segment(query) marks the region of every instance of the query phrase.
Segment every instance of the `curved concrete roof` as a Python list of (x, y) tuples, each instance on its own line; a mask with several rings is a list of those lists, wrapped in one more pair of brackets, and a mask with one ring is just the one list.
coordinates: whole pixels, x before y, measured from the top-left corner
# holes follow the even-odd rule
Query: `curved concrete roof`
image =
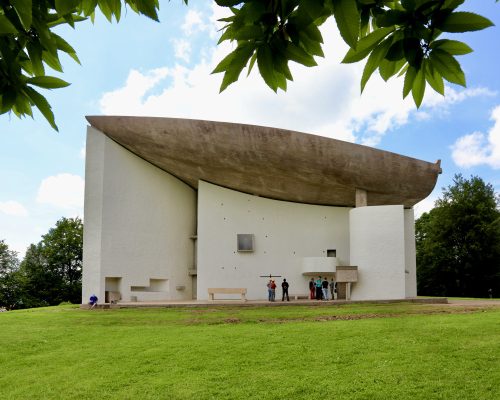
[(354, 206), (356, 189), (366, 190), (368, 205), (387, 205), (402, 204), (409, 208), (426, 197), (433, 189), (441, 169), (438, 163), (431, 163), (373, 148), (319, 136), (280, 129), (240, 124), (195, 120), (165, 118), (113, 116), (87, 116), (89, 123), (118, 143), (145, 160), (177, 177), (195, 189), (200, 180), (247, 193), (280, 200), (323, 205)]

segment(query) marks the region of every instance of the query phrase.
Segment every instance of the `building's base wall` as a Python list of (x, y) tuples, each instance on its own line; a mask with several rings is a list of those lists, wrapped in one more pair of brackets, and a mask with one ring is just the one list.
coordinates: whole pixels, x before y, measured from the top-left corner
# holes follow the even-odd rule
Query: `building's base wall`
[(192, 299), (192, 278), (187, 272), (194, 267), (194, 245), (192, 237), (196, 228), (196, 192), (174, 177), (136, 156), (93, 128), (88, 128), (84, 234), (84, 256), (82, 301), (86, 303), (93, 292), (102, 300), (144, 301)]
[(350, 257), (351, 265), (358, 266), (358, 282), (353, 284), (351, 288), (351, 300), (401, 299), (406, 297), (405, 265), (407, 261), (405, 251), (405, 212), (403, 206), (369, 206), (356, 208), (350, 211)]
[[(267, 299), (266, 283), (270, 280), (260, 275), (281, 275), (281, 278), (274, 278), (278, 286), (277, 299), (281, 300), (281, 282), (284, 277), (290, 283), (290, 294), (307, 294), (309, 277), (302, 274), (309, 257), (326, 257), (328, 249), (336, 249), (337, 264), (349, 264), (349, 208), (310, 205), (278, 201), (245, 194), (203, 182), (199, 182), (198, 197), (198, 264), (197, 289), (198, 299), (208, 299), (208, 288), (248, 288), (247, 299)], [(237, 234), (255, 234), (255, 251), (246, 253), (237, 251)], [(238, 295), (219, 295), (218, 298), (239, 298)]]

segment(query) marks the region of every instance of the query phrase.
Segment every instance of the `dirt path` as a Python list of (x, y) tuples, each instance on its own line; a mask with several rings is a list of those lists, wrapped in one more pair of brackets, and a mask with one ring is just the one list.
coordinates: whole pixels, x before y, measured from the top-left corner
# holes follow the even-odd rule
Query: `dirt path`
[(465, 299), (448, 299), (448, 301), (449, 305), (464, 306), (481, 306), (481, 307), (485, 306), (500, 307), (500, 300), (478, 299), (471, 300)]

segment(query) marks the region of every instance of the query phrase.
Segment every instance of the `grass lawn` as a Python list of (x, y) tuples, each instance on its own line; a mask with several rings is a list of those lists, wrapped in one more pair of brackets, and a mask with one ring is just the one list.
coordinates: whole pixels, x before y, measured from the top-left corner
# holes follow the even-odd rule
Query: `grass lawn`
[(67, 306), (0, 313), (0, 399), (362, 399), (500, 399), (500, 307), (480, 307), (397, 303), (393, 304), (357, 304), (338, 306), (232, 307), (159, 309), (81, 310), (73, 306)]

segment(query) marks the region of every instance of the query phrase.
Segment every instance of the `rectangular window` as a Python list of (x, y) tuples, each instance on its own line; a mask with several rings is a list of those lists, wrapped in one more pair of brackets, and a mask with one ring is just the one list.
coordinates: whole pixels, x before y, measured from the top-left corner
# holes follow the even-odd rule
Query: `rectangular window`
[(253, 252), (254, 250), (254, 235), (252, 234), (237, 234), (237, 251), (240, 252)]

